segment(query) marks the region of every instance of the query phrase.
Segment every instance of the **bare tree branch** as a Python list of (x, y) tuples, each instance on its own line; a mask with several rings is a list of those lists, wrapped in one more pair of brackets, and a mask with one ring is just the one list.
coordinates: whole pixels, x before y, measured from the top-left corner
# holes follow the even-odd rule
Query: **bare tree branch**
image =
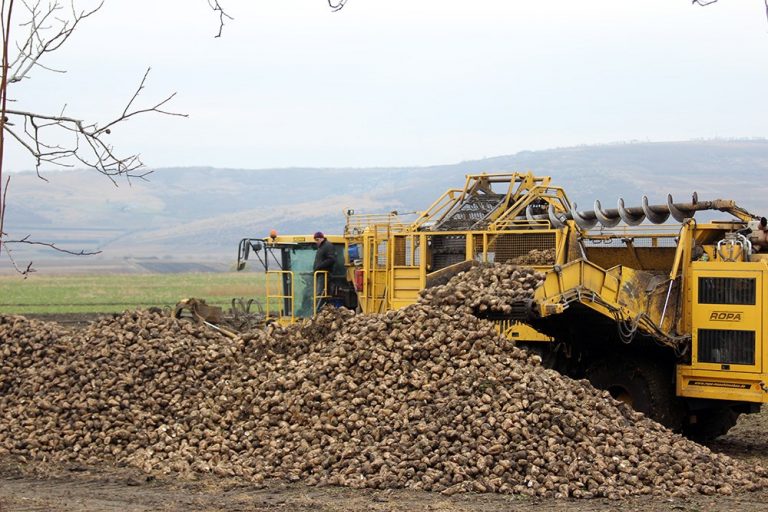
[[(115, 126), (138, 115), (152, 112), (167, 115), (186, 117), (186, 115), (168, 110), (166, 105), (174, 98), (175, 93), (150, 106), (137, 106), (137, 100), (146, 85), (150, 69), (147, 69), (139, 85), (125, 106), (121, 114), (103, 124), (98, 124), (64, 114), (65, 108), (58, 114), (53, 114), (17, 109), (2, 109), (5, 113), (0, 136), (9, 135), (33, 156), (38, 176), (42, 178), (40, 172), (42, 164), (51, 164), (64, 167), (80, 165), (95, 169), (107, 176), (116, 184), (114, 176), (137, 177), (142, 178), (150, 172), (137, 172), (144, 166), (138, 154), (122, 155), (106, 140)], [(81, 10), (76, 7), (75, 0), (20, 0), (26, 9), (26, 20), (18, 25), (28, 32), (17, 44), (18, 55), (8, 63), (9, 27), (12, 19), (9, 12), (3, 34), (6, 64), (4, 68), (7, 86), (29, 77), (30, 72), (36, 67), (57, 72), (64, 72), (42, 65), (40, 59), (62, 47), (82, 21), (90, 17), (102, 8), (103, 0), (91, 10)], [(8, 92), (4, 88), (3, 95), (4, 102)], [(13, 0), (7, 0), (9, 6), (13, 4)], [(65, 9), (64, 1), (69, 4)]]
[[(26, 78), (31, 70), (36, 66), (41, 66), (38, 61), (46, 54), (56, 51), (66, 42), (80, 23), (100, 10), (103, 5), (103, 1), (90, 11), (78, 11), (75, 6), (74, 0), (70, 2), (71, 14), (71, 19), (60, 19), (55, 15), (64, 8), (59, 1), (50, 2), (45, 9), (41, 8), (41, 0), (33, 4), (22, 1), (29, 13), (30, 21), (20, 24), (20, 26), (29, 28), (29, 35), (21, 45), (17, 46), (19, 53), (11, 66), (11, 73), (9, 77), (9, 83), (14, 83)], [(60, 70), (52, 70), (58, 72), (65, 72)], [(47, 24), (50, 20), (51, 24)]]
[(225, 22), (225, 19), (231, 20), (235, 19), (227, 14), (221, 6), (218, 0), (208, 0), (208, 3), (212, 10), (219, 13), (219, 18), (220, 24), (218, 32), (215, 37), (217, 38), (221, 37)]
[(108, 134), (111, 133), (110, 128), (114, 125), (136, 115), (144, 113), (153, 112), (174, 116), (183, 117), (188, 117), (188, 114), (175, 113), (170, 111), (162, 110), (161, 107), (166, 104), (176, 96), (176, 91), (158, 103), (151, 107), (135, 110), (130, 110), (142, 90), (145, 88), (145, 84), (151, 68), (148, 68), (143, 77), (137, 89), (124, 109), (120, 118), (112, 121), (103, 127), (93, 132), (99, 134), (104, 133)]
[[(220, 23), (218, 32), (215, 37), (217, 38), (221, 37), (226, 20), (234, 20), (234, 18), (228, 14), (220, 4), (219, 0), (208, 0), (208, 4), (213, 11), (218, 13)], [(347, 0), (327, 0), (328, 4), (334, 13), (343, 8), (347, 2)]]
[(20, 268), (13, 257), (12, 252), (6, 245), (5, 236), (8, 234), (4, 232), (4, 222), (6, 210), (8, 189), (9, 191), (10, 176), (6, 176), (5, 185), (2, 189), (2, 196), (0, 196), (0, 253), (5, 249), (5, 254), (15, 271), (20, 274), (26, 279), (30, 273), (35, 271), (32, 267), (32, 262), (30, 261), (25, 269)]
[[(704, 7), (718, 2), (720, 0), (692, 0), (692, 4), (694, 5), (698, 5)], [(765, 9), (766, 15), (767, 20), (768, 18), (768, 0), (764, 0)]]
[(58, 247), (55, 243), (34, 241), (30, 239), (30, 235), (28, 235), (18, 240), (8, 240), (2, 241), (6, 246), (12, 244), (24, 244), (29, 245), (44, 246), (59, 252), (73, 255), (84, 256), (96, 255), (101, 253), (103, 251), (84, 251), (86, 250), (74, 251), (65, 249)]
[(340, 10), (344, 7), (347, 2), (347, 0), (337, 0), (334, 4), (334, 0), (328, 0), (328, 3), (334, 13)]
[[(102, 126), (63, 114), (64, 109), (58, 114), (53, 115), (13, 109), (5, 110), (9, 120), (3, 129), (25, 148), (34, 157), (38, 174), (42, 164), (47, 163), (70, 168), (73, 161), (97, 170), (111, 179), (115, 176), (144, 177), (149, 172), (136, 172), (144, 166), (138, 155), (119, 156), (106, 138), (115, 126), (141, 114), (152, 113), (182, 117), (188, 117), (187, 114), (173, 112), (164, 108), (174, 97), (176, 92), (156, 103), (146, 107), (137, 107), (137, 99), (145, 87), (150, 71), (149, 67), (143, 76), (139, 85), (119, 115)], [(71, 138), (71, 144), (64, 145), (45, 142), (55, 136), (67, 135)], [(20, 124), (24, 130), (16, 128)]]
[(0, 252), (2, 252), (3, 239), (5, 234), (4, 229), (4, 223), (6, 210), (8, 187), (9, 189), (10, 176), (8, 176), (5, 181), (5, 185), (2, 190), (2, 194), (0, 197)]
[[(8, 0), (7, 4), (4, 0), (0, 4), (3, 7), (0, 10), (0, 19), (2, 23), (2, 45), (3, 49), (2, 62), (2, 71), (0, 81), (0, 195), (0, 252), (2, 252), (4, 231), (4, 223), (6, 210), (8, 186), (10, 179), (10, 175), (6, 180), (5, 187), (3, 188), (3, 166), (4, 157), (5, 139), (4, 134), (8, 121), (7, 114), (7, 91), (9, 66), (8, 51), (10, 36), (10, 30), (14, 1)], [(7, 18), (4, 18), (6, 8), (7, 6)]]
[[(0, 252), (10, 244), (25, 244), (45, 246), (57, 251), (77, 255), (99, 254), (96, 252), (63, 250), (52, 243), (31, 241), (28, 236), (18, 240), (6, 240), (7, 233), (3, 230), (9, 181), (3, 182), (3, 160), (6, 135), (17, 142), (33, 156), (38, 177), (47, 181), (40, 173), (43, 163), (72, 168), (76, 163), (94, 169), (105, 175), (117, 186), (115, 176), (144, 179), (152, 171), (141, 171), (143, 164), (138, 154), (120, 155), (106, 139), (116, 126), (141, 114), (153, 113), (184, 117), (189, 116), (166, 109), (167, 105), (175, 96), (175, 92), (156, 103), (146, 106), (137, 106), (138, 99), (146, 84), (150, 70), (146, 71), (139, 85), (119, 115), (101, 125), (65, 114), (66, 103), (59, 114), (50, 114), (21, 109), (8, 109), (8, 86), (29, 79), (32, 71), (38, 69), (59, 73), (66, 71), (47, 66), (40, 61), (47, 55), (61, 48), (70, 38), (81, 22), (100, 11), (104, 4), (102, 0), (91, 10), (81, 10), (76, 7), (76, 0), (17, 0), (26, 9), (26, 19), (17, 26), (22, 29), (22, 35), (15, 43), (16, 54), (13, 59), (9, 59), (9, 46), (11, 42), (11, 25), (15, 15), (13, 11), (14, 0), (0, 0), (0, 21), (3, 41), (2, 78), (0, 85), (0, 101), (2, 109), (0, 115)], [(219, 29), (216, 37), (221, 37), (225, 22), (235, 19), (227, 13), (218, 0), (207, 0), (209, 6), (219, 17)], [(334, 12), (343, 8), (348, 0), (326, 0)], [(31, 264), (24, 270), (20, 269), (9, 254), (14, 268), (24, 275), (32, 271)]]
[(37, 271), (32, 267), (33, 263), (31, 260), (24, 269), (20, 268), (17, 263), (13, 257), (11, 248), (5, 247), (5, 242), (0, 241), (0, 247), (3, 247), (5, 250), (5, 254), (15, 271), (21, 275), (25, 279), (32, 273)]

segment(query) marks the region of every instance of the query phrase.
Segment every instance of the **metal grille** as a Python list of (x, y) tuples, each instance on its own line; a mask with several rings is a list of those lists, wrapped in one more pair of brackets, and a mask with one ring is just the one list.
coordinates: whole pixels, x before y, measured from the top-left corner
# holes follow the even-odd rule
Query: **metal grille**
[(351, 214), (347, 216), (347, 221), (344, 230), (344, 234), (348, 236), (358, 236), (362, 235), (366, 228), (373, 227), (380, 228), (383, 226), (401, 230), (408, 226), (399, 217), (396, 211), (385, 214)]
[(406, 238), (402, 237), (396, 237), (394, 240), (394, 262), (393, 262), (395, 266), (401, 266), (406, 265), (406, 254), (407, 256)]
[(483, 253), (484, 252), (483, 235), (477, 234), (473, 236), (473, 242), (474, 254), (473, 256), (475, 260), (482, 261)]
[(420, 255), (418, 249), (419, 244), (417, 239), (412, 236), (398, 236), (394, 238), (394, 266), (418, 266), (420, 263)]
[(420, 243), (418, 238), (412, 237), (408, 237), (406, 245), (406, 265), (413, 266), (419, 266), (421, 262), (421, 257), (419, 249)]
[(380, 241), (377, 246), (376, 261), (378, 267), (383, 268), (387, 266), (387, 247), (388, 241)]
[(431, 271), (436, 271), (456, 263), (459, 263), (466, 260), (466, 235), (446, 235), (444, 236), (430, 236), (429, 239), (431, 245), (432, 257), (432, 267)]
[(704, 329), (698, 329), (698, 361), (706, 363), (755, 365), (755, 331), (749, 331)]
[(698, 285), (698, 302), (701, 304), (722, 304), (745, 305), (756, 305), (756, 279), (752, 278), (700, 277)]
[[(555, 233), (517, 233), (513, 234), (507, 234), (488, 237), (488, 261), (502, 263), (517, 258), (528, 255), (532, 250), (554, 250), (556, 247), (556, 238)], [(476, 240), (476, 249), (478, 257), (482, 258), (482, 238)]]
[(452, 231), (468, 229), (472, 228), (478, 222), (486, 218), (487, 215), (496, 209), (501, 202), (506, 196), (503, 194), (479, 194), (468, 197), (459, 207), (436, 225), (434, 230), (439, 231)]

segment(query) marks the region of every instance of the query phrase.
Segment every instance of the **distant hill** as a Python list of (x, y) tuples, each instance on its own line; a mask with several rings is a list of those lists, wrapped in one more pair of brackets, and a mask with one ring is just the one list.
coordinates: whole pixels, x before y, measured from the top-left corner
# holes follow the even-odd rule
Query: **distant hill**
[[(269, 169), (157, 168), (147, 180), (120, 181), (118, 188), (94, 171), (63, 171), (46, 173), (47, 184), (32, 173), (12, 174), (6, 228), (13, 238), (27, 235), (72, 249), (102, 250), (104, 259), (136, 258), (233, 260), (238, 240), (245, 236), (265, 236), (272, 227), (283, 233), (340, 232), (344, 221), (343, 210), (350, 208), (366, 213), (423, 210), (448, 188), (462, 187), (466, 173), (532, 170), (536, 174), (552, 176), (554, 184), (563, 186), (580, 208), (590, 208), (596, 198), (611, 207), (621, 195), (629, 205), (638, 204), (645, 193), (653, 201), (663, 201), (669, 192), (679, 200), (688, 200), (695, 190), (701, 199), (732, 198), (750, 210), (767, 213), (768, 140), (702, 141), (618, 144), (561, 148), (542, 151), (524, 151), (517, 154), (431, 167), (314, 169), (308, 168)], [(49, 257), (51, 253), (19, 247), (15, 254), (19, 259)]]

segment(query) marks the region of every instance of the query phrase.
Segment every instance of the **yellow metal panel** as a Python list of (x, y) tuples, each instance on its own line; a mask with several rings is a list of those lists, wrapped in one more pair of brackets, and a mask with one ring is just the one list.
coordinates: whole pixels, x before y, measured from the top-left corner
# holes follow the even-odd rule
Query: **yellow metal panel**
[(386, 301), (388, 285), (388, 274), (387, 267), (389, 259), (387, 251), (388, 247), (386, 231), (390, 228), (386, 225), (383, 234), (376, 225), (374, 228), (367, 231), (364, 237), (364, 255), (363, 259), (364, 281), (362, 294), (361, 309), (366, 313), (376, 313), (386, 310)]
[(717, 370), (701, 370), (688, 365), (677, 365), (677, 395), (683, 397), (768, 403), (768, 388), (766, 384), (768, 380), (768, 375), (743, 372), (729, 372)]
[[(585, 249), (590, 261), (602, 267), (607, 268), (617, 265), (622, 265), (642, 270), (667, 270), (671, 268), (675, 253), (675, 247), (644, 247), (632, 246), (626, 247), (594, 246), (590, 246)], [(651, 244), (655, 242), (655, 239), (651, 239)]]
[[(279, 235), (274, 238), (264, 238), (263, 241), (268, 245), (276, 244), (307, 243), (314, 243), (313, 234), (308, 234), (306, 235)], [(344, 244), (346, 241), (346, 237), (339, 235), (334, 235), (326, 234), (325, 236), (328, 241), (333, 244)]]
[(498, 333), (509, 339), (516, 342), (541, 342), (545, 343), (554, 341), (554, 338), (541, 333), (530, 326), (524, 323), (506, 320), (494, 322)]
[[(642, 314), (647, 314), (654, 323), (658, 323), (662, 313), (663, 296), (658, 293), (659, 285), (657, 275), (624, 267), (615, 267), (606, 271), (590, 262), (582, 260), (576, 260), (558, 268), (554, 268), (546, 273), (544, 284), (535, 291), (535, 299), (540, 308), (540, 313), (544, 316), (562, 313), (563, 304), (577, 301), (614, 320), (617, 318), (626, 321), (638, 318)], [(639, 324), (640, 329), (651, 329), (647, 325)], [(669, 313), (666, 325), (670, 325), (672, 317)], [(674, 309), (673, 302), (670, 308)]]
[(391, 289), (391, 306), (396, 309), (415, 303), (419, 297), (419, 292), (422, 288), (422, 283), (420, 269), (417, 267), (395, 267), (392, 272)]
[[(694, 328), (692, 334), (692, 367), (707, 370), (722, 370), (728, 372), (746, 372), (759, 373), (763, 368), (763, 346), (764, 342), (762, 320), (766, 312), (764, 306), (762, 272), (744, 270), (746, 263), (721, 263), (711, 262), (707, 265), (699, 266), (692, 274), (691, 288), (693, 301), (692, 316), (692, 324)], [(719, 363), (699, 362), (699, 329), (746, 331), (753, 331), (755, 338), (755, 365), (729, 364), (727, 370)], [(727, 278), (744, 278), (756, 280), (756, 301), (755, 305), (733, 304), (702, 304), (698, 302), (699, 292), (699, 279), (704, 277)]]
[(548, 302), (553, 303), (561, 300), (563, 294), (578, 292), (587, 297), (593, 293), (601, 296), (602, 300), (615, 301), (619, 288), (619, 280), (604, 270), (583, 260), (576, 260), (560, 267), (559, 270), (553, 270), (546, 273), (544, 284), (536, 290), (535, 297), (538, 302)]

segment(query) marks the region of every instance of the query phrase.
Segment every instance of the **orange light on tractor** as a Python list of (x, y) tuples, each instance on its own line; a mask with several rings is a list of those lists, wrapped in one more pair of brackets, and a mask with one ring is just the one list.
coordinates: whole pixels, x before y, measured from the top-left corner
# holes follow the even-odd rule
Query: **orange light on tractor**
[(269, 234), (269, 237), (274, 241), (277, 237), (277, 231), (274, 229), (272, 229)]

